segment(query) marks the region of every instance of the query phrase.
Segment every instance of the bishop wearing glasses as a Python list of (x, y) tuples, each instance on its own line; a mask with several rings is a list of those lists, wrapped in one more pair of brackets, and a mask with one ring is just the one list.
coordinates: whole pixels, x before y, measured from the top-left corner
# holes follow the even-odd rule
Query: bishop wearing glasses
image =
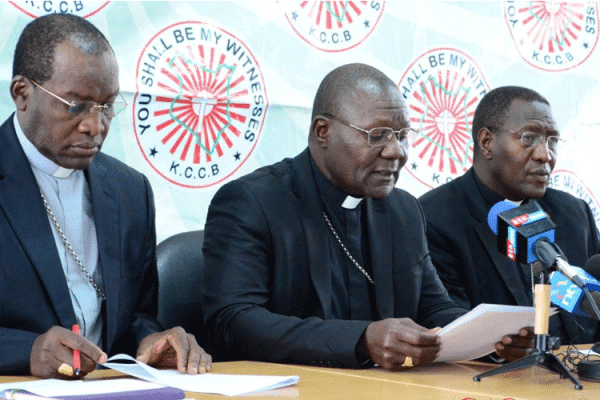
[[(112, 120), (126, 105), (119, 93), (118, 67), (114, 52), (102, 33), (86, 20), (69, 14), (53, 14), (33, 20), (25, 27), (16, 46), (10, 92), (17, 110), (0, 128), (0, 374), (28, 374), (48, 378), (73, 378), (73, 349), (81, 353), (81, 377), (90, 372), (109, 355), (122, 352), (128, 353), (151, 365), (170, 367), (193, 374), (210, 370), (211, 358), (198, 345), (194, 337), (178, 327), (165, 331), (156, 319), (157, 306), (156, 234), (153, 196), (149, 181), (141, 174), (100, 151)], [(79, 324), (81, 335), (70, 332), (74, 324)]]
[[(460, 306), (470, 309), (482, 303), (529, 306), (533, 305), (531, 266), (510, 260), (497, 250), (496, 237), (487, 224), (487, 216), (492, 206), (498, 202), (508, 200), (519, 204), (525, 201), (536, 200), (556, 225), (556, 242), (563, 251), (571, 265), (583, 267), (589, 258), (600, 251), (600, 239), (592, 211), (586, 202), (560, 190), (549, 188), (552, 172), (560, 155), (563, 142), (549, 102), (546, 98), (532, 89), (516, 86), (497, 87), (485, 95), (477, 106), (472, 124), (473, 146), (473, 166), (464, 175), (425, 194), (419, 199), (427, 220), (427, 237), (432, 259), (440, 277), (450, 295)], [(562, 312), (550, 318), (550, 335), (561, 338), (563, 344), (591, 343), (599, 340), (596, 320)]]
[(294, 158), (288, 158), (224, 185), (214, 196), (208, 211), (203, 249), (206, 267), (203, 286), (206, 329), (212, 338), (216, 357), (222, 360), (244, 359), (348, 368), (368, 367), (376, 364), (389, 370), (400, 370), (429, 363), (439, 354), (441, 342), (435, 330), (467, 312), (450, 299), (431, 262), (425, 236), (425, 220), (417, 200), (407, 192), (395, 187), (400, 172), (406, 161), (415, 131), (410, 127), (406, 105), (398, 88), (391, 79), (375, 68), (362, 64), (350, 64), (336, 68), (323, 79), (315, 96), (308, 138), (308, 148)]

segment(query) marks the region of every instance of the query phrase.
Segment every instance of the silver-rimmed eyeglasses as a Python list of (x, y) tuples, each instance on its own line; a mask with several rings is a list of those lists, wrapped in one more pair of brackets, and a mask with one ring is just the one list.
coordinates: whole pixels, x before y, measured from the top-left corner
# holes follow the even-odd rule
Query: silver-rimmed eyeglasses
[(367, 134), (368, 138), (368, 144), (372, 146), (385, 146), (394, 135), (404, 149), (410, 148), (414, 142), (418, 133), (418, 131), (410, 127), (404, 128), (396, 131), (388, 127), (379, 127), (368, 130), (361, 128), (346, 122), (330, 114), (323, 114), (323, 116), (334, 120), (337, 122)]
[(113, 118), (121, 112), (127, 107), (127, 103), (119, 92), (119, 101), (109, 102), (101, 104), (91, 101), (74, 100), (70, 102), (44, 88), (32, 79), (29, 79), (35, 86), (69, 106), (68, 111), (72, 116), (77, 116), (89, 112), (91, 113), (93, 109), (97, 109), (101, 110), (102, 114), (109, 119)]
[[(549, 150), (555, 152), (564, 146), (565, 140), (556, 135), (546, 136), (542, 133), (532, 132), (527, 131), (525, 132), (519, 133), (512, 131), (504, 130), (514, 135), (518, 135), (523, 147), (528, 148), (535, 148), (545, 141)], [(501, 129), (487, 128), (493, 130), (503, 130)]]

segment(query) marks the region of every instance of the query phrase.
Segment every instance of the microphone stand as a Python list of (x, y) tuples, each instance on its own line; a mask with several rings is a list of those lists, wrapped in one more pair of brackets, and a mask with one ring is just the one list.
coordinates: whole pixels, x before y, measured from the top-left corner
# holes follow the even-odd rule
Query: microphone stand
[(551, 289), (549, 282), (549, 271), (545, 269), (539, 272), (539, 277), (540, 283), (535, 284), (534, 302), (535, 304), (535, 324), (534, 329), (536, 346), (533, 352), (529, 355), (523, 358), (501, 366), (493, 370), (488, 371), (473, 377), (474, 382), (478, 382), (484, 377), (491, 376), (516, 370), (537, 366), (543, 367), (556, 373), (560, 374), (562, 378), (567, 378), (573, 383), (576, 390), (580, 390), (584, 388), (572, 372), (549, 350), (549, 316)]

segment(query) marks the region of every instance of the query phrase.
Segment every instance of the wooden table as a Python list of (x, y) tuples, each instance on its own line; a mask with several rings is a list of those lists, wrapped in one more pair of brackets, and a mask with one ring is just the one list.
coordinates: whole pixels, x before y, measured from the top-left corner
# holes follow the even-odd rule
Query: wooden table
[[(593, 400), (600, 399), (600, 383), (582, 381), (584, 390), (575, 390), (572, 383), (540, 367), (534, 367), (501, 375), (485, 378), (476, 383), (472, 376), (497, 367), (489, 364), (474, 362), (446, 363), (432, 364), (407, 371), (392, 373), (380, 369), (360, 370), (338, 369), (241, 361), (237, 362), (214, 363), (213, 372), (218, 373), (266, 375), (300, 375), (300, 382), (294, 386), (237, 398), (256, 399), (257, 397), (270, 398), (325, 399), (352, 399), (461, 400), (518, 400), (525, 399)], [(89, 375), (85, 379), (120, 379), (123, 374), (110, 370), (98, 370)], [(225, 399), (225, 396), (187, 393), (187, 398), (202, 399)], [(30, 377), (2, 376), (0, 382), (34, 379)]]

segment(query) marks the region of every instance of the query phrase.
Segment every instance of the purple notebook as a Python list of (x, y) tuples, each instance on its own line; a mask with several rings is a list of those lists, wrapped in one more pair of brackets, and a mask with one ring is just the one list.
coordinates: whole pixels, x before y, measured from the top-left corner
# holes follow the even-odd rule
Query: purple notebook
[(185, 392), (180, 389), (169, 387), (162, 388), (150, 389), (131, 391), (99, 394), (95, 394), (80, 396), (63, 396), (59, 398), (62, 400), (180, 400), (185, 398)]

